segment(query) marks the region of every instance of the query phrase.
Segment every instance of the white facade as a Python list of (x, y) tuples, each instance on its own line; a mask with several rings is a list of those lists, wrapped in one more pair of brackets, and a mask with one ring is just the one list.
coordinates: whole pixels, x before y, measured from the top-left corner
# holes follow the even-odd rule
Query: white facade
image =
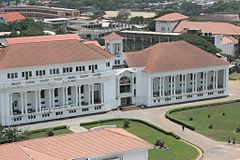
[(155, 24), (155, 31), (158, 32), (165, 32), (169, 33), (173, 32), (175, 28), (179, 23), (181, 21), (156, 21)]
[[(108, 59), (104, 60), (88, 61), (84, 62), (42, 66), (4, 69), (0, 69), (0, 123), (5, 126), (12, 125), (16, 125), (63, 118), (105, 112), (123, 106), (132, 104), (139, 105), (144, 105), (148, 107), (191, 101), (210, 98), (220, 97), (228, 95), (228, 66), (219, 66), (207, 68), (200, 68), (188, 70), (183, 70), (172, 72), (165, 72), (148, 74), (143, 71), (145, 67), (112, 69), (114, 65), (118, 66), (115, 59), (119, 58), (123, 64), (122, 53), (120, 57), (116, 56), (110, 60)], [(120, 51), (122, 51), (122, 43), (120, 43)], [(125, 156), (131, 158), (131, 154)], [(113, 49), (109, 48), (110, 54)]]

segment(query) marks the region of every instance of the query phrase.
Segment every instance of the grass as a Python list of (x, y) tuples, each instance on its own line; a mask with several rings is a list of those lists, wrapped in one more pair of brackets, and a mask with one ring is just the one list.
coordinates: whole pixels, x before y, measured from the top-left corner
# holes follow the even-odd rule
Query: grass
[[(30, 131), (29, 134), (29, 139), (39, 138), (44, 137), (48, 137), (47, 132), (46, 131), (35, 133), (32, 131)], [(53, 130), (54, 134), (54, 136), (66, 134), (71, 133), (73, 133), (70, 129), (67, 128), (63, 129)]]
[[(171, 136), (166, 135), (159, 131), (145, 124), (139, 122), (131, 121), (130, 120), (130, 124), (128, 128), (125, 128), (125, 130), (153, 144), (155, 144), (156, 140), (160, 139), (160, 140), (165, 142), (166, 146), (168, 146), (171, 148), (168, 150), (162, 151), (154, 148), (149, 151), (149, 160), (156, 160), (160, 159), (167, 160), (177, 160), (175, 159), (182, 160), (192, 160), (197, 158), (199, 154), (197, 150), (193, 147), (185, 143), (180, 140), (178, 140)], [(116, 120), (114, 121), (101, 123), (88, 125), (84, 125), (82, 126), (88, 129), (98, 126), (105, 125), (115, 125), (119, 128), (123, 128), (123, 121), (121, 120)]]
[[(229, 136), (230, 137), (235, 137), (236, 142), (240, 144), (240, 133), (235, 133), (235, 129), (240, 125), (240, 102), (236, 102), (238, 103), (233, 103), (207, 107), (195, 109), (191, 109), (182, 111), (174, 112), (173, 111), (172, 116), (176, 118), (191, 124), (195, 126), (195, 130), (199, 133), (211, 138), (215, 140), (227, 142)], [(208, 128), (211, 123), (213, 127), (214, 128), (210, 129)], [(191, 116), (193, 119), (191, 122), (189, 119)], [(225, 116), (223, 116), (223, 113), (225, 113)], [(210, 115), (210, 118), (208, 118), (208, 115)]]
[(229, 79), (232, 80), (240, 80), (240, 73), (234, 72), (235, 73), (231, 73), (229, 76)]

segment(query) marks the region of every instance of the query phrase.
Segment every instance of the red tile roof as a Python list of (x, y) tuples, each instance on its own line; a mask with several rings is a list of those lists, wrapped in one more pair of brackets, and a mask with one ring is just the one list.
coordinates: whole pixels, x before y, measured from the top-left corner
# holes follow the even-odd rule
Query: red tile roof
[(179, 13), (169, 13), (171, 14), (166, 14), (154, 20), (157, 21), (169, 21), (167, 22), (177, 21), (189, 19), (189, 17)]
[(235, 38), (231, 36), (225, 36), (222, 38), (222, 42), (223, 46), (225, 44), (233, 43), (234, 44), (238, 44), (238, 40)]
[(0, 14), (0, 18), (3, 18), (7, 21), (5, 22), (11, 22), (24, 20), (26, 18), (24, 16), (17, 12), (11, 12), (7, 13), (2, 13)]
[(114, 32), (110, 34), (108, 34), (108, 35), (104, 37), (104, 39), (109, 40), (121, 40), (125, 38), (121, 36)]
[(102, 49), (94, 45), (86, 45), (77, 40), (60, 40), (56, 41), (47, 41), (30, 43), (14, 44), (8, 46), (3, 49), (0, 53), (0, 68), (26, 67), (27, 66), (36, 66), (56, 64), (76, 62), (87, 61), (97, 60), (110, 59), (112, 56), (108, 53)]
[(228, 63), (218, 58), (213, 55), (198, 48), (184, 41), (175, 41), (177, 42), (172, 42), (160, 43), (148, 48), (141, 51), (131, 52), (125, 54), (125, 60), (129, 67), (145, 67), (144, 71), (148, 73), (163, 72), (182, 70), (208, 67), (221, 66), (228, 65)]
[(99, 41), (85, 41), (81, 43), (86, 44), (93, 44), (99, 47), (101, 47), (101, 45), (97, 42)]
[(183, 21), (175, 28), (174, 32), (178, 32), (178, 33), (182, 32), (186, 29), (202, 29), (200, 30), (204, 33), (212, 33), (214, 35), (240, 35), (240, 27), (229, 23), (217, 22), (193, 22)]
[(67, 160), (74, 159), (89, 158), (97, 156), (106, 155), (116, 154), (131, 151), (140, 150), (151, 149), (153, 146), (147, 142), (138, 138), (122, 129), (103, 129), (101, 130), (84, 132), (82, 133), (76, 133), (59, 136), (44, 138), (42, 138), (20, 142), (17, 142), (9, 144), (0, 145), (0, 154), (1, 160)]
[(76, 40), (80, 40), (80, 36), (76, 34), (65, 34), (61, 35), (54, 35), (38, 36), (23, 37), (11, 38), (6, 38), (6, 40), (8, 44), (8, 45), (15, 44), (23, 43), (38, 42), (50, 41), (63, 40), (71, 40), (69, 39)]

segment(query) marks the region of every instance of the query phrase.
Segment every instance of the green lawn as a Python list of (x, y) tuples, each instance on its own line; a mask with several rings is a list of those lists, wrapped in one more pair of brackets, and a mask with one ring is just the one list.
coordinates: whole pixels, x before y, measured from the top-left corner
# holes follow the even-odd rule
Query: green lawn
[[(233, 103), (215, 106), (205, 107), (203, 108), (193, 109), (181, 111), (170, 113), (176, 118), (182, 120), (191, 124), (195, 126), (195, 130), (200, 133), (206, 136), (216, 140), (223, 141), (227, 141), (228, 137), (235, 137), (237, 143), (240, 143), (240, 133), (235, 133), (235, 129), (240, 125), (240, 104), (239, 102), (237, 103)], [(211, 123), (213, 126), (212, 130), (208, 128)], [(189, 119), (191, 116), (193, 119), (191, 122)], [(208, 118), (208, 113), (210, 116), (210, 118)], [(227, 115), (223, 116), (223, 114), (224, 113)]]
[[(29, 134), (29, 139), (31, 139), (43, 137), (48, 137), (47, 132), (45, 131), (40, 132), (36, 133), (33, 132), (35, 131), (30, 131)], [(71, 133), (73, 133), (70, 129), (66, 128), (65, 129), (63, 128), (64, 129), (53, 130), (54, 134), (54, 136), (66, 134)]]
[[(167, 160), (191, 160), (196, 159), (199, 154), (197, 150), (193, 147), (181, 141), (176, 139), (171, 136), (166, 135), (159, 131), (142, 123), (133, 121), (130, 121), (130, 127), (126, 129), (126, 130), (135, 135), (153, 144), (155, 143), (157, 139), (161, 139), (160, 140), (165, 142), (166, 146), (168, 146), (171, 148), (168, 150), (164, 151), (153, 149), (149, 151), (149, 160), (160, 160), (158, 159)], [(115, 125), (119, 128), (123, 127), (123, 121), (121, 120), (117, 120), (115, 121), (103, 123), (99, 123), (94, 125), (84, 125), (82, 126), (88, 129), (98, 126), (105, 125)]]

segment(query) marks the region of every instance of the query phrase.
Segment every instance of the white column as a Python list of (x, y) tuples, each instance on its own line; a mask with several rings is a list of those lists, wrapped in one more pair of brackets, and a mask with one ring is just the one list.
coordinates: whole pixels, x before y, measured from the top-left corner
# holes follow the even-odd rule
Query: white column
[(24, 112), (24, 93), (22, 92), (20, 93), (21, 101), (21, 113), (23, 116)]
[(185, 86), (185, 90), (184, 92), (186, 95), (187, 91), (187, 74), (184, 75), (185, 85), (184, 83)]
[(197, 93), (198, 85), (198, 73), (195, 73), (195, 90)]
[(162, 79), (160, 76), (159, 81), (159, 97), (161, 97), (161, 90), (162, 86), (161, 88), (162, 84), (161, 83)]
[(35, 104), (34, 102), (35, 106), (35, 112), (39, 111), (38, 110), (38, 94), (37, 96), (38, 91), (36, 91), (38, 90), (34, 91), (35, 99)]
[[(55, 93), (54, 95), (55, 91), (55, 88), (51, 90), (52, 94), (52, 107), (55, 107)], [(57, 89), (57, 91), (58, 91), (58, 90)]]
[(176, 78), (177, 76), (175, 74), (173, 81), (174, 88), (173, 86), (174, 90), (173, 88), (173, 92), (174, 96), (176, 93)]
[(78, 86), (75, 86), (75, 105), (78, 106)]
[(91, 86), (92, 92), (92, 96), (91, 94), (92, 98), (92, 106), (94, 103), (94, 82)]
[(65, 98), (66, 100), (65, 91), (65, 87), (62, 87), (62, 106), (65, 106), (66, 104)]
[(65, 104), (67, 107), (69, 103), (68, 102), (68, 96), (69, 98), (68, 93), (68, 87), (65, 87)]
[(38, 108), (39, 106), (38, 111), (41, 112), (41, 90), (39, 90), (37, 91), (38, 95)]
[(89, 83), (88, 85), (88, 89), (89, 93), (88, 94), (89, 100), (89, 104), (88, 105), (92, 104), (91, 103), (91, 87)]
[(194, 75), (196, 74), (192, 73), (192, 94), (194, 91), (194, 80), (195, 76)]
[(208, 70), (206, 73), (206, 90), (208, 90)]
[(226, 70), (224, 68), (223, 73), (223, 87), (225, 90), (226, 87), (226, 83), (225, 85), (226, 81)]
[(13, 114), (13, 106), (12, 103), (13, 105), (12, 99), (12, 95), (14, 94), (10, 93), (9, 94), (9, 108), (10, 106), (9, 113), (11, 117)]
[(216, 73), (214, 69), (213, 74), (213, 88), (214, 90), (216, 86), (215, 85), (216, 79), (216, 75), (215, 77)]
[(104, 104), (104, 83), (101, 83), (101, 104)]
[(218, 70), (216, 70), (216, 89), (218, 89)]
[(27, 108), (27, 92), (24, 92), (24, 101), (25, 109), (25, 113), (28, 113)]
[(162, 88), (163, 94), (164, 97), (165, 95), (165, 77), (163, 77), (163, 88), (162, 86), (163, 90)]
[(181, 89), (181, 94), (185, 93), (184, 92), (184, 82), (183, 84), (184, 80), (184, 75), (183, 74), (179, 75), (181, 76), (181, 86), (182, 84)]
[(48, 96), (49, 100), (48, 98), (49, 104), (48, 108), (49, 107), (50, 109), (52, 105), (52, 98), (51, 93), (51, 89), (48, 89)]
[(79, 85), (78, 88), (79, 88), (78, 93), (78, 97), (79, 101), (78, 104), (79, 102), (78, 106), (81, 106), (81, 86), (83, 85)]

